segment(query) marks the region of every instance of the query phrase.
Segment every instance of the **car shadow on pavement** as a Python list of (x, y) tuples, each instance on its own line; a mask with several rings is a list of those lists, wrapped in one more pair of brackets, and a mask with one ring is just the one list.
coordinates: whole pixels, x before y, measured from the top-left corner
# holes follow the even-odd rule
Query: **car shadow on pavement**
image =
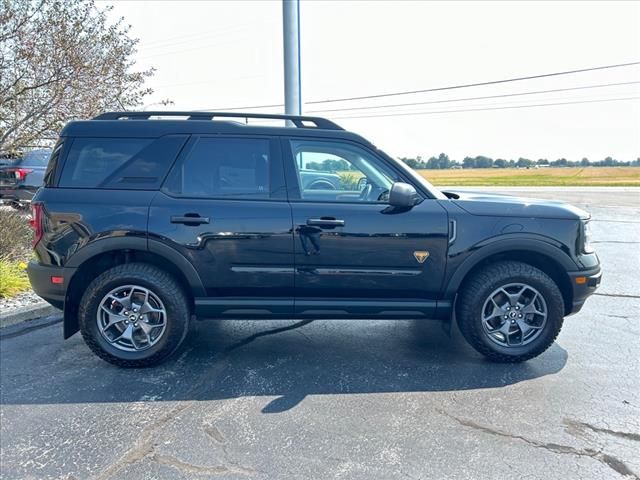
[(60, 323), (1, 340), (0, 348), (1, 402), (5, 404), (42, 404), (157, 401), (202, 401), (253, 396), (267, 397), (262, 413), (277, 413), (293, 408), (309, 395), (327, 395), (408, 392), (432, 392), (500, 388), (559, 372), (566, 364), (567, 352), (556, 343), (539, 357), (520, 364), (496, 364), (487, 361), (467, 345), (455, 328), (451, 337), (446, 334), (440, 322), (359, 320), (349, 321), (211, 321), (196, 322), (179, 354), (159, 366), (145, 369), (121, 369), (104, 362), (92, 354), (79, 335), (63, 342)]

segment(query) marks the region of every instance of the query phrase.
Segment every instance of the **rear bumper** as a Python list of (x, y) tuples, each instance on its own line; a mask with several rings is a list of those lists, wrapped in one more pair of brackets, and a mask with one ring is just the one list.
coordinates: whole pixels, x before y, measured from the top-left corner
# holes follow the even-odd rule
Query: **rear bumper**
[(8, 201), (30, 202), (33, 197), (36, 191), (27, 187), (0, 186), (0, 199)]
[[(76, 269), (50, 266), (45, 266), (31, 260), (28, 265), (27, 270), (28, 276), (33, 290), (36, 294), (55, 307), (61, 309), (63, 308), (68, 284)], [(63, 282), (59, 284), (52, 282), (52, 277), (63, 277)]]
[(566, 315), (571, 315), (580, 311), (587, 298), (593, 294), (600, 284), (602, 276), (601, 266), (598, 266), (588, 270), (568, 273), (570, 278), (573, 290), (573, 300), (570, 311)]

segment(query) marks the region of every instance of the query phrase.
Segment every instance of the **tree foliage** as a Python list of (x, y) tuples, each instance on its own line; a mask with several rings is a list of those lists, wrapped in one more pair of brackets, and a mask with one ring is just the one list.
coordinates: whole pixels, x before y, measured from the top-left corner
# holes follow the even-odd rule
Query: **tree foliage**
[(0, 152), (9, 153), (16, 152), (30, 146), (50, 144), (65, 123), (73, 119), (89, 118), (107, 110), (124, 110), (141, 105), (143, 97), (152, 92), (144, 87), (145, 79), (153, 74), (153, 70), (140, 71), (135, 69), (134, 55), (137, 41), (129, 36), (129, 27), (123, 24), (123, 19), (112, 25), (107, 18), (108, 8), (99, 9), (92, 0), (0, 0)]
[(430, 157), (425, 163), (420, 156), (413, 158), (402, 157), (399, 159), (412, 168), (417, 169), (484, 168), (533, 168), (541, 166), (558, 167), (587, 167), (591, 166), (595, 167), (604, 166), (640, 166), (640, 158), (629, 162), (621, 161), (608, 157), (602, 160), (596, 161), (591, 161), (587, 158), (583, 158), (579, 161), (572, 161), (562, 158), (556, 160), (550, 161), (546, 159), (539, 159), (536, 161), (521, 157), (516, 160), (512, 159), (508, 160), (500, 158), (496, 159), (480, 155), (475, 157), (465, 157), (461, 163), (456, 160), (450, 159), (448, 155), (442, 153), (437, 157)]

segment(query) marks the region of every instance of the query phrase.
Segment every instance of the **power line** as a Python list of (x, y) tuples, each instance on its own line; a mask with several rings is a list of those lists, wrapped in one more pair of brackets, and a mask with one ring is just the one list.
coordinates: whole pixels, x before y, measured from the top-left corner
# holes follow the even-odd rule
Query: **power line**
[(402, 116), (423, 115), (449, 113), (469, 112), (478, 111), (498, 110), (540, 107), (544, 107), (560, 105), (568, 105), (607, 102), (620, 101), (640, 99), (640, 97), (624, 97), (622, 98), (577, 101), (565, 102), (560, 102), (540, 104), (493, 107), (487, 107), (471, 109), (444, 110), (436, 111), (410, 112), (366, 115), (356, 116), (333, 117), (332, 120), (345, 119), (357, 119), (370, 118), (391, 117)]
[(636, 65), (640, 64), (640, 62), (629, 62), (629, 63), (609, 65), (549, 73), (520, 77), (482, 82), (472, 83), (418, 90), (379, 94), (363, 96), (321, 100), (306, 102), (308, 104), (328, 103), (375, 98), (423, 93), (464, 88), (491, 85), (517, 81), (529, 80), (534, 79), (592, 71)]
[[(390, 96), (394, 96), (441, 91), (497, 84), (556, 76), (592, 71), (606, 69), (622, 67), (640, 64), (640, 62), (631, 62), (627, 63), (601, 66), (558, 72), (554, 72), (523, 77), (519, 77), (482, 82), (440, 87), (419, 90), (398, 92), (346, 98), (310, 101), (305, 103), (306, 105), (355, 100), (361, 100), (373, 98), (380, 98)], [(248, 109), (272, 108), (285, 106), (282, 104), (272, 104), (270, 105), (264, 105), (222, 108), (211, 108), (196, 110), (194, 111), (228, 111)]]
[(268, 108), (283, 107), (285, 104), (274, 104), (272, 105), (249, 106), (239, 107), (217, 108), (213, 108), (193, 110), (193, 111), (198, 112), (217, 111), (221, 112), (252, 109)]
[(316, 113), (344, 111), (365, 110), (383, 108), (399, 107), (421, 105), (466, 101), (479, 100), (518, 96), (569, 91), (607, 87), (634, 84), (640, 83), (640, 81), (624, 82), (592, 85), (555, 89), (523, 92), (486, 96), (438, 100), (419, 102), (415, 102), (396, 104), (389, 104), (373, 106), (355, 107), (350, 107), (333, 109), (313, 110), (307, 113)]

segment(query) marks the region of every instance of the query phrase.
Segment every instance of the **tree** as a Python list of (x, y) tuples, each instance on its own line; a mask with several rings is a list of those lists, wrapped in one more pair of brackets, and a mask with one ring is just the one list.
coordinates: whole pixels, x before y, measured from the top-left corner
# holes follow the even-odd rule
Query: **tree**
[(113, 25), (106, 20), (110, 7), (99, 9), (92, 0), (0, 0), (0, 152), (7, 153), (17, 152), (29, 146), (50, 144), (64, 124), (73, 119), (90, 118), (106, 110), (126, 110), (142, 104), (142, 99), (153, 91), (144, 87), (145, 79), (153, 74), (153, 69), (144, 71), (136, 70), (133, 58), (138, 40), (129, 37), (129, 27), (124, 25), (122, 18)]
[(463, 160), (463, 168), (467, 169), (468, 168), (476, 168), (475, 159), (471, 157), (465, 157)]
[(516, 163), (517, 167), (522, 168), (528, 168), (535, 164), (534, 163), (532, 160), (521, 157), (520, 157)]
[(508, 162), (504, 159), (499, 158), (494, 161), (494, 166), (498, 167), (499, 168), (505, 168), (508, 166)]
[(490, 158), (485, 156), (476, 156), (475, 161), (475, 168), (491, 168), (493, 164), (493, 159)]

